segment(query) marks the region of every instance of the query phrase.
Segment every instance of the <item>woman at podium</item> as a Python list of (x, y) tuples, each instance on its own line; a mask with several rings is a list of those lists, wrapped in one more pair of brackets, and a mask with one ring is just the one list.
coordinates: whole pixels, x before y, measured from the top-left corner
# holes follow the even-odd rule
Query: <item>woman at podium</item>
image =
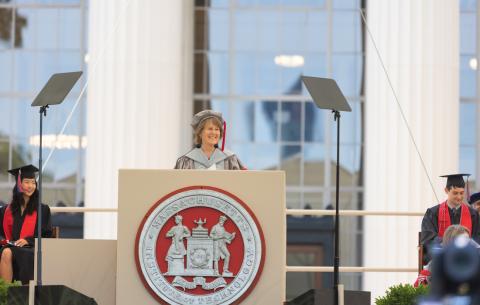
[[(0, 233), (1, 237), (0, 260), (0, 277), (7, 282), (18, 280), (25, 284), (30, 280), (33, 280), (34, 270), (34, 249), (35, 239), (38, 235), (37, 228), (37, 221), (38, 193), (35, 175), (38, 170), (35, 166), (31, 165), (20, 167), (7, 171), (14, 176), (16, 180), (16, 184), (12, 192), (12, 202), (0, 209)], [(52, 232), (50, 208), (46, 205), (42, 204), (42, 237), (52, 237)]]
[[(196, 169), (219, 170), (237, 170), (246, 169), (235, 154), (224, 149), (225, 123), (220, 112), (216, 112), (211, 110), (204, 110), (194, 115), (191, 126), (194, 128), (195, 147), (186, 154), (180, 157), (176, 162), (175, 169)], [(218, 144), (220, 139), (224, 139), (220, 150)]]

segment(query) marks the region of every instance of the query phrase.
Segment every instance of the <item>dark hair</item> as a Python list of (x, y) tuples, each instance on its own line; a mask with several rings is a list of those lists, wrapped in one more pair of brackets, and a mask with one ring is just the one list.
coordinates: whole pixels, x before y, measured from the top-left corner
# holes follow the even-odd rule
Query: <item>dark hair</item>
[(465, 189), (465, 184), (464, 186), (454, 185), (448, 185), (450, 186), (446, 186), (446, 189), (449, 191), (455, 188), (460, 188)]
[[(19, 213), (20, 213), (21, 209), (21, 207), (24, 203), (23, 193), (22, 193), (18, 191), (16, 186), (15, 185), (12, 191), (12, 197), (11, 208), (12, 214)], [(36, 188), (34, 192), (30, 197), (30, 199), (26, 207), (25, 211), (27, 214), (31, 214), (35, 211), (37, 210), (38, 200), (39, 200), (38, 195), (38, 189)]]

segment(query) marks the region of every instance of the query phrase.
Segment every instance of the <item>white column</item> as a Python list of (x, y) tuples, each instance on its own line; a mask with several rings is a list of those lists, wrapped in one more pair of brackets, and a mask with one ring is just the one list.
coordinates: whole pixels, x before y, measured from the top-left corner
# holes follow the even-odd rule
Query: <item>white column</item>
[[(439, 199), (443, 201), (445, 180), (437, 177), (443, 174), (456, 173), (458, 169), (459, 99), (459, 3), (454, 0), (368, 0), (367, 22), (386, 68), (408, 124)], [(435, 205), (437, 201), (393, 94), (370, 37), (366, 33), (366, 87), (365, 148), (365, 210), (378, 210), (424, 211), (427, 207)], [(365, 217), (364, 266), (397, 267), (417, 267), (417, 243), (422, 219), (418, 217), (372, 217)], [(372, 290), (372, 299), (384, 294), (387, 287), (401, 283), (413, 283), (416, 278), (416, 273), (365, 273), (364, 278), (364, 290)]]
[[(172, 169), (178, 155), (184, 153), (191, 141), (190, 121), (192, 109), (193, 1), (141, 0), (104, 0), (89, 2), (89, 77), (87, 119), (87, 131), (88, 143), (86, 161), (86, 185), (85, 206), (90, 207), (117, 207), (117, 176), (119, 168)], [(116, 238), (116, 214), (87, 213), (85, 221), (85, 238)]]

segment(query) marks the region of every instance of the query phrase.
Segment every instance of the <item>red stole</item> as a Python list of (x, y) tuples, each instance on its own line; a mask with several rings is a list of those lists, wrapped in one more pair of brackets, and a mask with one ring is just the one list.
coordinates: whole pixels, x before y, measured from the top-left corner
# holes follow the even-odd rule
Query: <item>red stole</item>
[[(450, 216), (449, 213), (449, 209), (446, 201), (440, 204), (438, 216), (438, 236), (443, 237), (445, 231), (451, 224)], [(466, 205), (462, 203), (460, 209), (461, 207), (460, 225), (465, 226), (469, 231), (471, 237), (472, 227), (471, 215), (469, 209)]]
[[(33, 214), (26, 214), (24, 220), (20, 234), (20, 238), (18, 239), (23, 239), (27, 237), (31, 237), (34, 236), (35, 228), (37, 217), (37, 211), (33, 211)], [(3, 227), (5, 235), (5, 240), (12, 240), (13, 222), (13, 215), (11, 211), (11, 206), (9, 205), (5, 210), (3, 222)]]

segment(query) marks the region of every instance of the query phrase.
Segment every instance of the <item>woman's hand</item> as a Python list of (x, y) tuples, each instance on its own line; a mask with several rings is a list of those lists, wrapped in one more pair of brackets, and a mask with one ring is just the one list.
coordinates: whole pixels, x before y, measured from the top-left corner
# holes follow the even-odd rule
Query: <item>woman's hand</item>
[(29, 244), (25, 239), (20, 239), (14, 242), (15, 246), (19, 247), (23, 247)]

